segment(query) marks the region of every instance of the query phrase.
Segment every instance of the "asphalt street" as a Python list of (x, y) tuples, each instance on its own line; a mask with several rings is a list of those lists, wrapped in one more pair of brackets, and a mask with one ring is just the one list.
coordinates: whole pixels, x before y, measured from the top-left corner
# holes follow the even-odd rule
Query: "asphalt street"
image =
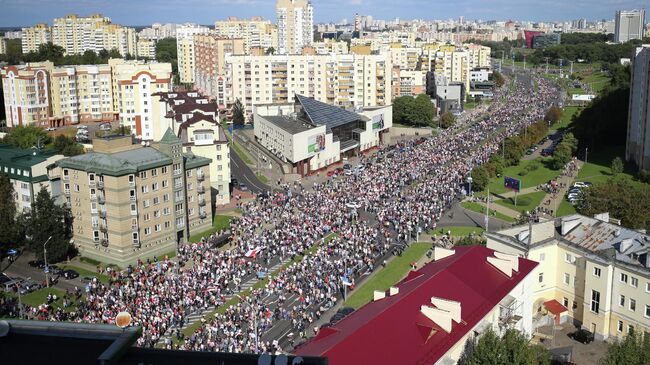
[(236, 178), (240, 183), (244, 183), (253, 193), (259, 193), (268, 191), (272, 190), (271, 187), (263, 183), (258, 179), (256, 175), (251, 169), (238, 155), (232, 148), (231, 151), (231, 172), (232, 176)]

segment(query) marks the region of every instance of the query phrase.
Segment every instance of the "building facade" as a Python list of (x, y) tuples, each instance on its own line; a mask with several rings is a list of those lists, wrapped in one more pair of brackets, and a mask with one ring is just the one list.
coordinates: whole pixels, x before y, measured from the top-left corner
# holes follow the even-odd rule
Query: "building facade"
[(154, 39), (143, 38), (139, 37), (137, 41), (137, 57), (140, 58), (147, 58), (145, 59), (155, 60), (156, 56), (156, 40)]
[(278, 38), (277, 29), (273, 23), (269, 20), (265, 20), (261, 17), (254, 17), (248, 20), (244, 19), (239, 19), (235, 17), (229, 17), (228, 19), (215, 22), (215, 35), (226, 38), (243, 39), (244, 43), (244, 50), (246, 54), (250, 54), (252, 48), (261, 48), (265, 51), (272, 47), (276, 52), (278, 49)]
[(227, 96), (226, 73), (226, 59), (227, 55), (244, 55), (244, 39), (234, 39), (211, 35), (195, 35), (194, 40), (195, 68), (195, 86), (201, 93), (210, 97), (216, 101), (220, 108), (225, 108), (228, 102)]
[(2, 79), (5, 113), (8, 127), (34, 125), (48, 127), (49, 117), (51, 115), (49, 77), (46, 67), (33, 67), (29, 65), (8, 66), (0, 69), (0, 75)]
[(41, 23), (27, 28), (22, 28), (21, 43), (23, 53), (36, 52), (38, 51), (40, 45), (45, 43), (52, 42), (52, 37), (51, 28), (46, 24)]
[(281, 103), (291, 103), (294, 95), (299, 94), (330, 104), (345, 107), (360, 107), (389, 105), (392, 99), (392, 91), (390, 84), (392, 65), (389, 55), (331, 55), (284, 55), (262, 56), (226, 56), (228, 105), (239, 99), (246, 108), (247, 112), (251, 113), (254, 105)]
[(645, 45), (641, 47), (637, 47), (631, 60), (631, 73), (632, 77), (630, 89), (628, 121), (626, 148), (626, 159), (635, 163), (640, 170), (650, 170), (650, 45)]
[(194, 50), (194, 36), (200, 34), (210, 34), (210, 29), (206, 27), (194, 25), (185, 25), (176, 29), (177, 48), (178, 70), (180, 83), (195, 83), (195, 66), (196, 60)]
[(278, 33), (278, 52), (281, 54), (301, 54), (303, 46), (308, 46), (312, 44), (314, 36), (313, 31), (313, 8), (310, 0), (278, 0), (276, 6)]
[(66, 54), (82, 54), (88, 50), (98, 52), (104, 49), (109, 50), (117, 49), (123, 57), (128, 54), (136, 55), (136, 33), (134, 29), (120, 26), (111, 22), (110, 18), (97, 14), (93, 14), (87, 17), (80, 17), (75, 14), (71, 14), (64, 17), (54, 19), (52, 29), (52, 42), (64, 48)]
[[(533, 319), (535, 327), (554, 323), (571, 322), (594, 333), (596, 339), (605, 340), (614, 337), (619, 339), (633, 331), (640, 333), (650, 331), (650, 267), (648, 242), (650, 238), (646, 234), (619, 226), (606, 213), (593, 218), (577, 215), (568, 216), (549, 221), (511, 228), (487, 234), (487, 247), (500, 251), (526, 257), (540, 263), (532, 274), (535, 283), (532, 289)], [(553, 312), (544, 304), (552, 300), (560, 304)]]
[(140, 258), (148, 258), (176, 251), (177, 243), (187, 242), (190, 234), (203, 231), (211, 227), (212, 216), (210, 194), (205, 193), (204, 181), (209, 179), (209, 159), (183, 153), (180, 140), (169, 131), (159, 143), (148, 146), (133, 145), (130, 136), (94, 140), (93, 152), (60, 160), (56, 163), (60, 168), (62, 188), (73, 216), (74, 241), (81, 255), (108, 263), (113, 263), (123, 267), (133, 263)]
[(30, 211), (35, 198), (42, 188), (45, 188), (55, 200), (59, 200), (61, 193), (59, 184), (54, 183), (48, 179), (48, 168), (64, 157), (63, 155), (45, 151), (30, 149), (21, 149), (6, 145), (0, 145), (0, 172), (8, 177), (13, 188), (14, 193), (13, 195), (18, 213), (26, 213)]
[(633, 39), (642, 39), (644, 34), (645, 14), (645, 9), (639, 10), (629, 10), (631, 11), (619, 10), (615, 12), (615, 20), (614, 41), (618, 43), (623, 43)]

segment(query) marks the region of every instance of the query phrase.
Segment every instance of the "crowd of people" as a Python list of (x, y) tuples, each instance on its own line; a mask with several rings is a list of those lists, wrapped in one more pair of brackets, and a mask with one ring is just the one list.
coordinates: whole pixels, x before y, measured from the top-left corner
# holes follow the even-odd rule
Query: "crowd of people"
[[(175, 346), (168, 339), (164, 345), (188, 350), (242, 352), (272, 352), (284, 350), (304, 338), (318, 319), (341, 299), (345, 291), (363, 275), (377, 269), (397, 247), (404, 247), (419, 233), (435, 228), (436, 222), (461, 191), (461, 186), (474, 166), (487, 162), (499, 148), (501, 141), (542, 118), (561, 92), (552, 82), (538, 77), (536, 89), (531, 83), (518, 82), (512, 91), (505, 87), (498, 91), (485, 116), (477, 122), (460, 123), (419, 144), (413, 142), (384, 147), (378, 152), (383, 162), (370, 164), (362, 173), (342, 178), (331, 178), (308, 189), (298, 184), (284, 184), (279, 190), (247, 203), (241, 203), (242, 217), (231, 222), (231, 250), (218, 250), (210, 237), (200, 242), (179, 245), (176, 260), (140, 261), (122, 271), (113, 271), (109, 284), (94, 280), (86, 286), (84, 296), (71, 308), (57, 309), (47, 305), (28, 309), (29, 316), (40, 319), (111, 323), (119, 311), (129, 311), (136, 325), (142, 326), (143, 334), (137, 342), (138, 346), (153, 346), (169, 335), (181, 341)], [(211, 320), (201, 316), (201, 326), (191, 335), (185, 337), (180, 329), (189, 322), (188, 315), (220, 306), (243, 291), (243, 283), (257, 280), (260, 272), (266, 273), (281, 262), (286, 268)], [(286, 345), (269, 334), (276, 325), (296, 330), (283, 334)], [(362, 217), (346, 205), (351, 202), (359, 204)]]

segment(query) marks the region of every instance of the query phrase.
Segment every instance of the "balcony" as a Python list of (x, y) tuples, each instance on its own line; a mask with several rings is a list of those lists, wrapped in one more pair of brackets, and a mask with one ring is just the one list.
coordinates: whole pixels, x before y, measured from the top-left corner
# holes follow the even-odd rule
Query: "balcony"
[(98, 198), (98, 203), (101, 204), (105, 204), (106, 202), (105, 197), (101, 195)]
[(106, 219), (106, 211), (104, 211), (100, 210), (98, 213), (100, 218), (102, 219)]
[(131, 228), (133, 232), (134, 231), (137, 231), (138, 229), (138, 225), (136, 224), (132, 224)]
[(205, 189), (203, 185), (199, 185), (198, 187), (197, 185), (197, 192), (200, 193), (205, 193)]
[(97, 182), (97, 187), (99, 190), (103, 190), (104, 188), (104, 181), (100, 181), (102, 180), (98, 181)]
[(201, 219), (205, 219), (207, 216), (208, 215), (204, 212), (200, 212), (199, 214), (199, 218)]
[(205, 179), (205, 175), (202, 173), (197, 173), (197, 180), (200, 181), (204, 181)]
[(106, 233), (107, 231), (107, 226), (105, 225), (100, 225), (100, 227), (99, 227), (101, 232)]
[(206, 204), (206, 203), (205, 199), (199, 199), (198, 201), (198, 205), (201, 206), (205, 206)]
[(135, 181), (129, 181), (128, 185), (130, 186), (128, 187), (135, 187)]
[(108, 240), (106, 239), (102, 239), (101, 238), (100, 243), (103, 247), (108, 247)]

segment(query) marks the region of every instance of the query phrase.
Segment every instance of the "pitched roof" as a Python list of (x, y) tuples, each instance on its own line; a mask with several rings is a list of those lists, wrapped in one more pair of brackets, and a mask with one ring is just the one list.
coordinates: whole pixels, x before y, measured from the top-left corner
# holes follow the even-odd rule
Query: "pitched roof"
[(302, 95), (297, 94), (295, 95), (296, 105), (301, 107), (303, 114), (300, 116), (307, 119), (312, 123), (316, 125), (326, 125), (328, 133), (333, 128), (353, 122), (358, 121), (366, 121), (368, 118), (353, 112), (348, 111), (342, 108), (324, 103)]
[[(538, 263), (518, 257), (518, 270), (509, 277), (486, 260), (494, 254), (493, 250), (480, 246), (455, 248), (455, 254), (431, 263), (416, 272), (412, 272), (398, 285), (399, 293), (365, 305), (332, 327), (323, 329), (314, 339), (298, 348), (295, 353), (299, 355), (326, 356), (331, 364), (341, 365), (352, 364), (433, 364), (441, 358), (472, 329), (533, 270)], [(459, 323), (452, 321), (451, 332), (447, 333), (421, 312), (421, 305), (431, 305), (432, 296), (461, 303), (461, 319)]]
[(175, 135), (174, 134), (171, 128), (168, 128), (163, 136), (160, 141), (161, 144), (171, 144), (180, 143), (180, 139)]
[(56, 163), (61, 167), (93, 172), (100, 173), (112, 176), (120, 176), (160, 166), (170, 165), (172, 162), (171, 158), (152, 147), (144, 147), (115, 153), (102, 153), (92, 152), (60, 160)]
[(218, 142), (228, 142), (222, 127), (214, 119), (211, 115), (206, 115), (200, 112), (195, 112), (192, 117), (188, 119), (179, 126), (178, 135), (179, 139), (184, 143), (188, 143), (189, 139), (187, 135), (187, 128), (193, 124), (202, 121), (206, 121), (212, 124), (218, 128), (218, 135), (215, 141)]

